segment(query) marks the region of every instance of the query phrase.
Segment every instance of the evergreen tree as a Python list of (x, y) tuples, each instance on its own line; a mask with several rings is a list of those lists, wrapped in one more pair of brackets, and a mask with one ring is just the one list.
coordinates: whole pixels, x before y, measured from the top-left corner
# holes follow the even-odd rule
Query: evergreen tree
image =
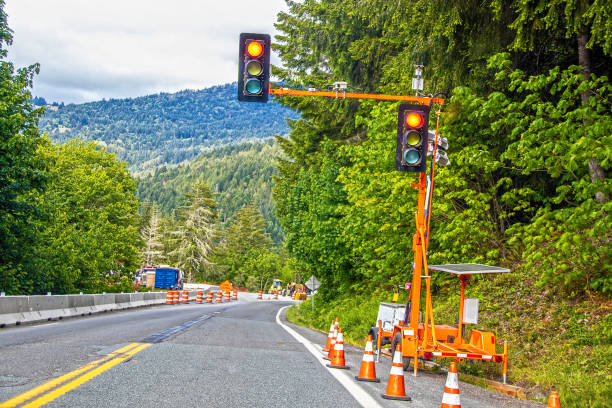
[[(238, 212), (236, 218), (229, 226), (223, 235), (223, 238), (216, 251), (215, 261), (222, 269), (223, 275), (234, 283), (239, 286), (247, 286), (249, 273), (245, 267), (248, 262), (252, 262), (259, 257), (270, 252), (272, 247), (272, 241), (265, 230), (265, 221), (260, 211), (252, 205), (248, 205), (241, 208)], [(261, 268), (259, 263), (251, 269), (255, 276), (261, 276)], [(259, 261), (269, 262), (270, 258), (264, 255)], [(260, 269), (256, 273), (254, 269)]]
[(171, 254), (176, 258), (176, 266), (186, 271), (186, 280), (191, 283), (197, 278), (206, 277), (213, 266), (209, 259), (213, 249), (213, 239), (215, 232), (216, 211), (217, 205), (214, 199), (214, 195), (206, 183), (197, 181), (192, 187), (191, 192), (186, 194), (186, 204), (178, 209), (178, 228), (172, 232), (177, 245)]
[(147, 222), (141, 229), (141, 238), (144, 243), (144, 246), (141, 253), (141, 257), (143, 260), (143, 266), (153, 266), (158, 264), (163, 258), (161, 237), (162, 237), (161, 213), (156, 205), (152, 204), (146, 214)]

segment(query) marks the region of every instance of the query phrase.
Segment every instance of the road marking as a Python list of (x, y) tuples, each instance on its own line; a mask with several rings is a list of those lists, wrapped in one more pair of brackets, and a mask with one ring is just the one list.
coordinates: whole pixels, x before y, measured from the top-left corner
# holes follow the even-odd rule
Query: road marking
[(37, 408), (52, 401), (92, 379), (116, 365), (126, 360), (137, 353), (150, 346), (151, 346), (151, 343), (145, 343), (139, 345), (133, 349), (123, 354), (119, 357), (114, 358), (107, 362), (72, 381), (50, 392), (27, 404), (22, 406), (22, 408)]
[(131, 343), (131, 344), (116, 350), (102, 358), (89, 363), (79, 368), (25, 392), (15, 397), (0, 404), (0, 408), (12, 408), (41, 394), (55, 387), (96, 367), (101, 364), (106, 362), (123, 353), (133, 350), (142, 343)]
[(373, 397), (357, 384), (354, 381), (346, 372), (346, 370), (336, 370), (326, 366), (327, 362), (323, 359), (319, 350), (320, 346), (316, 346), (311, 342), (280, 321), (280, 316), (281, 312), (290, 306), (280, 308), (276, 316), (276, 322), (295, 338), (298, 342), (302, 343), (311, 354), (320, 362), (322, 366), (326, 368), (329, 373), (337, 379), (340, 383), (356, 400), (363, 408), (383, 408)]

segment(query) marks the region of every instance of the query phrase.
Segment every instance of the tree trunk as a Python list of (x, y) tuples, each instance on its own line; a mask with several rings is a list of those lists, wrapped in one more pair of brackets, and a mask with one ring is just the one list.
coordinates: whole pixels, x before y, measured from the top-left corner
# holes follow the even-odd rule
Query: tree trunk
[[(590, 79), (591, 69), (591, 65), (589, 53), (586, 45), (588, 42), (588, 35), (586, 31), (583, 31), (578, 34), (577, 40), (579, 64), (581, 67), (581, 71), (586, 82)], [(601, 167), (597, 158), (594, 157), (589, 160), (588, 167), (592, 182), (605, 179), (605, 173), (603, 168)], [(605, 203), (610, 199), (607, 195), (600, 191), (595, 194), (595, 200), (599, 203)], [(581, 96), (582, 103), (586, 105), (589, 101), (590, 90), (583, 92)], [(585, 128), (589, 124), (585, 122)]]

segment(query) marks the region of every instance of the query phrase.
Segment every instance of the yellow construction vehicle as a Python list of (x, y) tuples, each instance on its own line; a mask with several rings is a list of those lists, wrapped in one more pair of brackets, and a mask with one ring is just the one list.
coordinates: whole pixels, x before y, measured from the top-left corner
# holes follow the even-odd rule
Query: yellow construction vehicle
[(283, 289), (283, 283), (282, 281), (278, 279), (274, 279), (272, 284), (269, 289), (269, 293), (277, 292), (281, 292)]

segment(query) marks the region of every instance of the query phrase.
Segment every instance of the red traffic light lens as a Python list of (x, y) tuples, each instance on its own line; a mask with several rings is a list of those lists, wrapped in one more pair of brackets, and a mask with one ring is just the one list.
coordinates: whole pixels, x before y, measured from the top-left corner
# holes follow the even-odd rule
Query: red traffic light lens
[(262, 43), (258, 41), (250, 41), (247, 45), (247, 51), (248, 55), (254, 58), (258, 58), (262, 55), (264, 51), (264, 47)]
[(405, 120), (405, 124), (411, 128), (421, 128), (424, 124), (424, 119), (422, 115), (420, 113), (416, 112), (410, 112), (406, 115)]

